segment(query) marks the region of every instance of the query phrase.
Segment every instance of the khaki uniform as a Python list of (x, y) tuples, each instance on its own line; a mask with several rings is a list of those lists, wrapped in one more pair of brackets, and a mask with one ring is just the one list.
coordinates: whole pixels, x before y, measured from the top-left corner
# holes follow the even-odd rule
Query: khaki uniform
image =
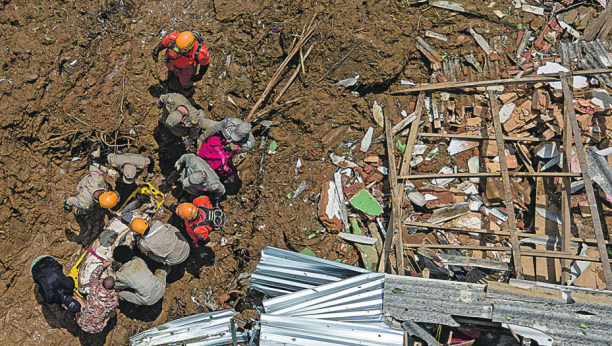
[(181, 180), (184, 190), (190, 194), (196, 196), (200, 196), (204, 192), (212, 192), (217, 198), (225, 194), (225, 187), (220, 181), (215, 171), (211, 169), (207, 162), (200, 157), (193, 154), (185, 154), (177, 161), (176, 165), (183, 168), (181, 172)]
[[(158, 101), (164, 105), (164, 109), (160, 120), (163, 125), (167, 127), (170, 132), (179, 137), (189, 136), (192, 139), (197, 139), (199, 128), (205, 128), (212, 125), (212, 121), (205, 118), (204, 111), (195, 109), (183, 95), (177, 93), (163, 94)], [(186, 108), (188, 112), (188, 116), (183, 116), (177, 109), (180, 105)]]
[(122, 167), (126, 164), (132, 165), (136, 167), (136, 173), (135, 177), (137, 177), (142, 173), (145, 168), (150, 168), (148, 172), (152, 173), (153, 163), (150, 159), (138, 154), (129, 153), (125, 154), (108, 154), (107, 159), (108, 163), (122, 175)]
[(187, 259), (190, 249), (189, 245), (187, 241), (177, 228), (169, 224), (162, 223), (161, 221), (154, 221), (151, 225), (147, 235), (139, 239), (138, 246), (143, 252), (149, 252), (149, 257), (154, 260), (168, 266), (180, 264)]
[(167, 272), (162, 270), (156, 276), (151, 272), (144, 261), (141, 258), (135, 257), (130, 261), (122, 265), (115, 275), (115, 290), (121, 290), (130, 289), (134, 291), (122, 291), (118, 293), (120, 298), (137, 305), (153, 305), (162, 298), (165, 293), (165, 289)]
[(65, 204), (69, 206), (74, 206), (78, 208), (75, 212), (77, 215), (90, 213), (93, 209), (92, 207), (98, 203), (94, 198), (93, 195), (96, 191), (107, 190), (109, 186), (104, 179), (103, 175), (108, 169), (96, 163), (92, 163), (89, 167), (89, 174), (80, 180), (76, 188), (77, 193), (76, 197), (71, 197), (67, 199)]
[[(204, 135), (204, 139), (214, 136), (220, 136), (223, 138), (225, 138), (222, 132), (226, 129), (235, 127), (243, 123), (242, 119), (234, 118), (227, 118), (227, 119), (217, 122), (209, 120), (203, 127), (206, 130)], [(241, 153), (250, 151), (254, 147), (255, 143), (255, 138), (251, 132), (248, 137), (240, 142), (236, 143), (240, 146), (236, 153)]]

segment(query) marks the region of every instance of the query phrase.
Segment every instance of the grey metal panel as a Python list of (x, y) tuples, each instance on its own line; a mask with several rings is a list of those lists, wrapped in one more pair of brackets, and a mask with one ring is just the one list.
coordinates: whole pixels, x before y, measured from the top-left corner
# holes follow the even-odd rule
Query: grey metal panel
[(382, 324), (376, 325), (351, 323), (284, 316), (275, 316), (267, 314), (261, 314), (261, 333), (260, 346), (272, 345), (319, 346), (326, 346), (341, 345), (352, 346), (363, 345), (382, 346), (403, 345), (403, 332)]
[(511, 285), (499, 284), (489, 284), (487, 291), (487, 298), (493, 305), (493, 321), (513, 324), (536, 329), (554, 338), (556, 344), (567, 345), (585, 344), (592, 345), (609, 345), (612, 338), (612, 292), (549, 284), (531, 283), (523, 281), (513, 281)]
[[(142, 346), (165, 345), (180, 342), (188, 342), (187, 345), (200, 346), (207, 346), (224, 345), (231, 342), (230, 324), (236, 311), (230, 309), (216, 312), (194, 315), (179, 319), (145, 331), (130, 337), (130, 344), (133, 346)], [(245, 341), (249, 338), (247, 333), (239, 332), (237, 335), (238, 340)]]
[(480, 318), (492, 318), (492, 305), (485, 300), (485, 285), (402, 276), (386, 274), (383, 303), (383, 311), (388, 312), (395, 318), (402, 321), (408, 321), (434, 323), (452, 326), (460, 326), (452, 319), (451, 315)]
[(271, 247), (266, 247), (262, 252), (261, 259), (249, 281), (249, 286), (270, 296), (274, 297), (285, 294), (285, 291), (293, 292), (311, 288), (370, 272), (369, 270), (319, 258)]

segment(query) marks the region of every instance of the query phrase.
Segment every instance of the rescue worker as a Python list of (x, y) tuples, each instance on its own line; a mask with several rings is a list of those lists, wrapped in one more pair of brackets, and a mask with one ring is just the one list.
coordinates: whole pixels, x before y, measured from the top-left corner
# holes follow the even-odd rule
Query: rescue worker
[(226, 219), (225, 214), (219, 208), (214, 208), (210, 202), (209, 198), (204, 195), (193, 200), (193, 203), (181, 203), (175, 208), (171, 205), (171, 209), (175, 210), (175, 213), (185, 221), (187, 232), (194, 242), (195, 246), (199, 247), (198, 242), (205, 242), (208, 238), (214, 227), (224, 227)]
[(135, 256), (131, 248), (126, 245), (119, 245), (113, 251), (113, 258), (120, 266), (115, 275), (115, 289), (120, 291), (118, 294), (121, 299), (137, 305), (152, 305), (159, 301), (163, 296), (165, 292), (166, 278), (169, 271), (169, 267), (165, 266), (154, 275), (148, 268), (145, 262), (140, 258)]
[(114, 191), (110, 190), (110, 186), (104, 181), (103, 173), (107, 173), (114, 178), (118, 178), (118, 173), (95, 162), (89, 165), (89, 174), (80, 180), (76, 188), (77, 196), (68, 198), (64, 203), (64, 207), (67, 212), (71, 212), (74, 206), (75, 208), (74, 215), (87, 216), (93, 211), (93, 206), (97, 204), (101, 207), (106, 209), (114, 207), (119, 201), (119, 195)]
[(166, 266), (178, 265), (187, 259), (189, 255), (190, 249), (188, 242), (175, 226), (156, 220), (149, 224), (145, 219), (139, 218), (135, 218), (131, 223), (131, 227), (132, 231), (138, 234), (137, 243), (141, 251), (148, 252), (148, 256), (152, 259)]
[(81, 309), (80, 297), (73, 295), (75, 285), (74, 280), (64, 275), (63, 270), (63, 266), (53, 257), (49, 255), (44, 255), (35, 259), (32, 263), (30, 269), (33, 280), (42, 290), (45, 302), (49, 304), (60, 304), (65, 309), (73, 313), (78, 313)]
[(206, 122), (203, 126), (206, 130), (201, 138), (203, 141), (211, 137), (219, 136), (230, 144), (230, 156), (241, 153), (250, 151), (255, 146), (255, 139), (251, 131), (251, 124), (240, 119), (236, 118), (226, 118), (225, 120), (218, 122)]
[[(161, 42), (155, 47), (152, 53), (152, 57), (155, 62), (158, 62), (158, 55), (164, 49), (166, 49), (164, 61), (168, 70), (177, 76), (182, 87), (188, 90), (193, 87), (193, 82), (200, 81), (206, 72), (209, 66), (210, 56), (207, 47), (203, 44), (203, 40), (198, 33), (191, 31), (185, 31), (180, 33), (176, 32), (171, 33), (163, 38)], [(198, 73), (196, 74), (198, 64), (201, 65)]]
[(118, 294), (113, 290), (114, 286), (114, 280), (112, 276), (108, 276), (104, 280), (100, 280), (103, 271), (112, 264), (112, 261), (107, 261), (95, 268), (90, 277), (90, 290), (85, 303), (81, 311), (77, 313), (76, 318), (77, 323), (84, 331), (92, 334), (101, 332), (107, 324), (110, 319), (116, 315), (115, 308), (119, 306)]
[(184, 191), (194, 196), (199, 196), (207, 192), (213, 193), (212, 198), (218, 200), (225, 194), (225, 187), (220, 181), (218, 175), (211, 168), (205, 160), (195, 154), (189, 153), (181, 156), (179, 160), (175, 164), (176, 171), (181, 171), (181, 180)]
[(121, 182), (125, 184), (133, 184), (136, 178), (143, 172), (146, 167), (147, 171), (147, 180), (151, 180), (154, 174), (153, 173), (155, 165), (155, 161), (153, 157), (145, 157), (141, 155), (132, 153), (120, 154), (115, 154), (108, 151), (96, 151), (93, 156), (108, 162), (111, 167), (120, 172), (121, 178)]
[(190, 136), (184, 143), (191, 146), (198, 137), (200, 128), (206, 128), (215, 124), (212, 120), (206, 119), (204, 111), (195, 109), (187, 99), (183, 95), (175, 93), (161, 95), (156, 104), (159, 109), (164, 108), (160, 122), (173, 134), (178, 137)]

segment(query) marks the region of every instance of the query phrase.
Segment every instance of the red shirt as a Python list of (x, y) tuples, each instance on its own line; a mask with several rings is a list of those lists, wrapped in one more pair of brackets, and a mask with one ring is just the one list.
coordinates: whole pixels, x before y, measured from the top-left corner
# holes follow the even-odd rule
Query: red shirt
[[(204, 240), (208, 239), (209, 235), (212, 231), (212, 226), (208, 225), (203, 225), (197, 226), (197, 224), (201, 222), (206, 221), (206, 214), (202, 211), (198, 209), (198, 215), (196, 219), (191, 221), (185, 220), (185, 223), (187, 231), (197, 245), (197, 239)], [(206, 195), (201, 197), (197, 197), (193, 202), (194, 205), (209, 208), (213, 207), (208, 197)]]
[(174, 49), (176, 40), (180, 33), (174, 32), (164, 37), (161, 44), (165, 49), (166, 47), (165, 58), (171, 61), (176, 68), (180, 69), (184, 69), (197, 66), (198, 64), (203, 65), (209, 65), (210, 56), (206, 46), (202, 44), (196, 57), (196, 53), (200, 45), (198, 41), (196, 40), (192, 49), (187, 52), (181, 53), (175, 51)]

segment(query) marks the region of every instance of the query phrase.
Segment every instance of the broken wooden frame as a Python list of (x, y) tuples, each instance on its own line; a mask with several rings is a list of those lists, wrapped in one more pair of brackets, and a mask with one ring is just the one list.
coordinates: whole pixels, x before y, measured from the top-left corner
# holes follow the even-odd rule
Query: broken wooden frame
[[(505, 192), (506, 208), (509, 218), (509, 232), (503, 232), (511, 238), (512, 248), (486, 249), (488, 251), (508, 251), (512, 253), (516, 276), (520, 279), (523, 275), (522, 269), (521, 256), (556, 258), (562, 260), (563, 267), (561, 281), (565, 284), (569, 277), (569, 260), (601, 262), (605, 277), (606, 289), (612, 290), (612, 269), (606, 248), (608, 242), (604, 237), (591, 179), (587, 173), (588, 167), (580, 130), (573, 106), (573, 94), (569, 88), (568, 77), (574, 75), (595, 75), (605, 73), (612, 73), (612, 69), (599, 69), (565, 73), (531, 76), (531, 77), (471, 82), (454, 82), (430, 84), (390, 93), (401, 94), (419, 91), (420, 93), (415, 112), (417, 118), (412, 124), (402, 165), (402, 170), (398, 176), (393, 176), (391, 187), (394, 191), (399, 187), (396, 180), (472, 177), (501, 177)], [(564, 150), (570, 150), (573, 136), (581, 170), (580, 174), (570, 172), (571, 155), (564, 155), (563, 172), (558, 173), (546, 172), (517, 172), (512, 176), (535, 177), (562, 177), (562, 228), (560, 233), (562, 240), (562, 251), (521, 251), (515, 217), (508, 171), (505, 158), (504, 141), (543, 141), (539, 138), (530, 138), (503, 136), (496, 100), (493, 91), (488, 92), (495, 130), (495, 137), (463, 134), (439, 134), (417, 133), (421, 117), (425, 91), (432, 91), (516, 84), (530, 84), (561, 81), (563, 87), (564, 107), (564, 115), (563, 138)], [(488, 140), (495, 139), (499, 151), (500, 172), (494, 173), (421, 174), (409, 175), (409, 163), (415, 141), (417, 136), (428, 137), (448, 137), (475, 140)], [(585, 183), (585, 188), (590, 209), (600, 258), (579, 256), (570, 254), (570, 241), (586, 241), (571, 237), (570, 229), (571, 225), (571, 192), (569, 188), (569, 177), (582, 177)], [(444, 229), (450, 228), (430, 224), (409, 222), (416, 226)], [(453, 231), (484, 233), (492, 233), (484, 230), (453, 228)], [(462, 249), (466, 246), (447, 245), (439, 247), (434, 248)], [(405, 248), (429, 246), (424, 244), (406, 244)], [(402, 203), (395, 198), (402, 193), (394, 193), (394, 203)], [(385, 264), (388, 260), (388, 253), (381, 259)], [(385, 243), (390, 249), (392, 240), (388, 239)], [(491, 234), (501, 234), (502, 232), (495, 232)]]

